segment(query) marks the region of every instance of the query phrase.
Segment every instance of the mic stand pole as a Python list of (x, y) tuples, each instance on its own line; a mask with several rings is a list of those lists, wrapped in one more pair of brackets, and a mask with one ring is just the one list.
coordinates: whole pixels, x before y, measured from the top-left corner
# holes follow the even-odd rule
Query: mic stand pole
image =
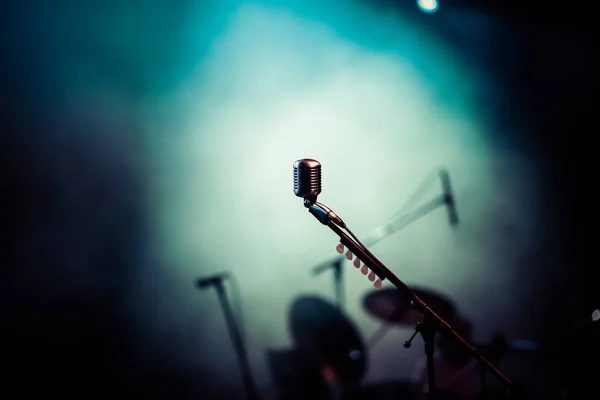
[(342, 221), (332, 210), (320, 203), (308, 204), (305, 199), (305, 205), (311, 214), (340, 237), (340, 242), (355, 255), (373, 272), (382, 280), (387, 279), (397, 288), (407, 294), (412, 300), (411, 304), (425, 315), (423, 322), (417, 325), (416, 331), (422, 334), (425, 345), (429, 385), (429, 399), (434, 400), (436, 393), (434, 363), (433, 357), (434, 349), (434, 336), (438, 331), (450, 339), (462, 344), (481, 364), (489, 370), (502, 382), (507, 386), (507, 393), (511, 394), (514, 389), (513, 384), (506, 376), (489, 361), (479, 353), (476, 347), (471, 344), (452, 328), (450, 324), (442, 319), (437, 313), (422, 300), (403, 282), (380, 261), (361, 243), (351, 234), (354, 238), (350, 237), (340, 229), (334, 220), (350, 232)]
[(215, 284), (221, 307), (225, 317), (229, 332), (231, 337), (241, 370), (244, 385), (247, 397), (248, 400), (260, 400), (250, 369), (244, 344), (236, 324), (231, 307), (228, 301), (223, 282), (219, 279)]

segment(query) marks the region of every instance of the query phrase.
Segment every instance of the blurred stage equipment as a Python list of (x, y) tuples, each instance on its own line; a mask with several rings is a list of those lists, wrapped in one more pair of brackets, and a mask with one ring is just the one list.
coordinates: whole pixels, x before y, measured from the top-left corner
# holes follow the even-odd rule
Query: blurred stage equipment
[(597, 393), (598, 370), (600, 371), (600, 317), (600, 309), (594, 307), (594, 311), (588, 309), (584, 312), (576, 311), (577, 317), (573, 318), (565, 331), (553, 345), (550, 352), (547, 351), (549, 357), (546, 362), (557, 364), (558, 369), (555, 376), (551, 377), (555, 392), (560, 394), (559, 398), (571, 400), (594, 397), (589, 393)]
[(386, 382), (368, 385), (349, 392), (344, 395), (342, 400), (418, 400), (416, 385), (410, 382), (400, 381), (392, 381), (390, 382)]
[[(371, 246), (383, 239), (400, 230), (442, 206), (446, 205), (450, 226), (457, 226), (459, 221), (450, 179), (447, 169), (441, 167), (438, 172), (443, 194), (434, 197), (415, 209), (399, 217), (394, 218), (386, 224), (376, 228), (366, 237), (361, 241), (367, 246)], [(297, 161), (294, 165), (294, 191), (297, 196), (305, 198), (305, 205), (313, 205), (321, 191), (321, 167), (316, 160), (305, 159)], [(343, 273), (342, 264), (344, 256), (336, 256), (315, 266), (312, 270), (312, 275), (319, 275), (331, 268), (334, 272), (334, 288), (336, 302), (340, 308), (344, 308)]]
[[(412, 327), (422, 321), (424, 317), (423, 313), (411, 305), (412, 299), (402, 292), (394, 288), (373, 291), (367, 294), (363, 300), (363, 305), (367, 312), (382, 322), (382, 324), (373, 335), (369, 341), (369, 346), (372, 347), (376, 345), (392, 326)], [(437, 311), (444, 320), (452, 321), (457, 316), (456, 307), (453, 301), (446, 297), (429, 289), (413, 287), (413, 291), (430, 306)]]
[[(294, 193), (298, 196), (304, 198), (304, 205), (315, 218), (328, 227), (340, 238), (340, 242), (336, 249), (342, 255), (347, 248), (346, 257), (350, 260), (354, 259), (354, 265), (373, 282), (376, 289), (382, 288), (382, 280), (387, 279), (411, 300), (411, 305), (424, 314), (424, 318), (416, 326), (415, 331), (421, 334), (424, 340), (427, 363), (428, 389), (428, 398), (432, 400), (436, 399), (436, 387), (434, 363), (435, 333), (439, 332), (449, 339), (459, 344), (506, 385), (507, 393), (513, 394), (514, 388), (513, 383), (486, 358), (481, 355), (477, 348), (466, 340), (425, 301), (386, 267), (381, 261), (377, 259), (346, 225), (341, 218), (328, 207), (316, 201), (321, 191), (321, 165), (318, 161), (310, 159), (304, 159), (294, 162)], [(441, 198), (446, 203), (448, 194)]]
[(293, 302), (289, 312), (289, 328), (293, 341), (293, 349), (285, 350), (272, 350), (268, 352), (268, 363), (282, 399), (326, 399), (337, 398), (358, 387), (367, 367), (365, 349), (362, 339), (355, 327), (339, 308), (316, 296), (301, 296)]
[(213, 285), (217, 285), (221, 284), (222, 281), (229, 279), (229, 274), (227, 273), (223, 273), (205, 278), (201, 278), (197, 280), (197, 284), (198, 288), (205, 288)]
[(326, 369), (332, 381), (337, 382), (343, 386), (356, 385), (362, 378), (366, 368), (366, 360), (363, 342), (357, 330), (349, 320), (338, 308), (319, 298), (306, 296), (298, 299), (293, 303), (290, 311), (289, 322), (290, 331), (296, 348), (304, 351)]
[[(415, 308), (411, 305), (412, 299), (406, 293), (399, 291), (394, 288), (373, 291), (366, 295), (363, 302), (365, 309), (372, 315), (388, 324), (392, 324), (406, 326), (413, 326), (423, 320), (424, 316), (423, 312)], [(453, 302), (448, 298), (429, 289), (413, 287), (413, 291), (428, 304), (435, 309), (442, 318), (449, 320), (453, 320), (456, 315), (456, 308)]]
[(201, 289), (205, 289), (209, 287), (214, 286), (217, 292), (220, 303), (228, 328), (229, 332), (238, 360), (240, 366), (247, 399), (252, 400), (260, 400), (252, 374), (249, 365), (245, 346), (235, 320), (232, 309), (227, 296), (223, 282), (231, 276), (227, 273), (223, 273), (212, 276), (196, 280), (196, 286)]
[[(438, 361), (443, 371), (442, 376), (445, 382), (438, 383), (438, 392), (445, 391), (444, 395), (457, 396), (461, 398), (471, 398), (476, 395), (475, 380), (480, 379), (480, 391), (485, 398), (487, 390), (484, 368), (480, 368), (478, 363), (469, 363), (471, 359), (469, 354), (462, 347), (440, 335), (436, 343), (441, 356)], [(423, 320), (426, 315), (412, 306), (410, 297), (394, 288), (370, 291), (363, 299), (363, 306), (370, 315), (383, 322), (382, 326), (374, 333), (369, 341), (369, 348), (372, 349), (391, 328), (413, 326)], [(464, 317), (460, 315), (454, 302), (447, 296), (430, 289), (422, 288), (413, 286), (413, 291), (437, 312), (444, 320), (449, 321), (460, 334), (469, 340), (472, 330), (471, 323)], [(524, 353), (531, 354), (541, 349), (540, 345), (535, 342), (524, 340), (516, 340), (509, 343), (501, 333), (495, 333), (489, 343), (477, 344), (477, 349), (493, 363), (497, 363), (506, 355)], [(414, 333), (411, 338), (403, 345), (408, 348), (415, 337)]]

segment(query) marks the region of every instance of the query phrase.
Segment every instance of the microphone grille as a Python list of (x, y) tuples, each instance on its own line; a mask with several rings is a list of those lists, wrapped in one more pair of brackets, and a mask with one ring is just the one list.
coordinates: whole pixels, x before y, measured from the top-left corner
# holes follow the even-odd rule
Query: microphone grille
[(298, 195), (300, 182), (299, 171), (297, 165), (294, 165), (293, 172), (294, 170), (294, 192)]
[(321, 192), (321, 166), (319, 165), (318, 167), (309, 169), (310, 174), (309, 178), (310, 182), (310, 187), (315, 191)]
[(317, 196), (321, 191), (321, 165), (318, 161), (310, 159), (297, 160), (294, 166), (294, 191), (296, 195), (300, 197)]

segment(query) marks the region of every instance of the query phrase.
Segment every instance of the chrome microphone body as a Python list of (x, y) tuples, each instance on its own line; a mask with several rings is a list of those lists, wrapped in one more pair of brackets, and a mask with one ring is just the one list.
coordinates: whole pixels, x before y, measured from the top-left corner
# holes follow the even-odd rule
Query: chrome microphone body
[(307, 208), (313, 205), (316, 201), (318, 196), (321, 192), (321, 164), (317, 161), (313, 159), (302, 159), (296, 161), (293, 166), (294, 174), (294, 192), (296, 196), (304, 198), (304, 204)]
[(298, 160), (294, 164), (294, 192), (296, 196), (304, 198), (304, 206), (323, 224), (327, 224), (333, 222), (342, 227), (345, 227), (345, 224), (340, 217), (335, 214), (330, 208), (316, 201), (318, 196), (321, 192), (321, 165), (317, 160), (307, 158)]

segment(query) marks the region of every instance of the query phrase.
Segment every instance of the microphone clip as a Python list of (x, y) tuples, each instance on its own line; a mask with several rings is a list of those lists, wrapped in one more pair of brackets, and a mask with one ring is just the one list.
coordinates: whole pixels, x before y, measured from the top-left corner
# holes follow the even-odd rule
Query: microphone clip
[[(323, 224), (327, 225), (332, 222), (341, 227), (346, 229), (346, 226), (342, 219), (336, 214), (328, 207), (320, 203), (316, 202), (308, 207), (309, 212), (318, 220)], [(307, 199), (305, 199), (305, 207), (307, 203)]]
[(304, 206), (305, 208), (309, 208), (313, 206), (316, 202), (317, 198), (317, 196), (308, 196), (304, 198)]

